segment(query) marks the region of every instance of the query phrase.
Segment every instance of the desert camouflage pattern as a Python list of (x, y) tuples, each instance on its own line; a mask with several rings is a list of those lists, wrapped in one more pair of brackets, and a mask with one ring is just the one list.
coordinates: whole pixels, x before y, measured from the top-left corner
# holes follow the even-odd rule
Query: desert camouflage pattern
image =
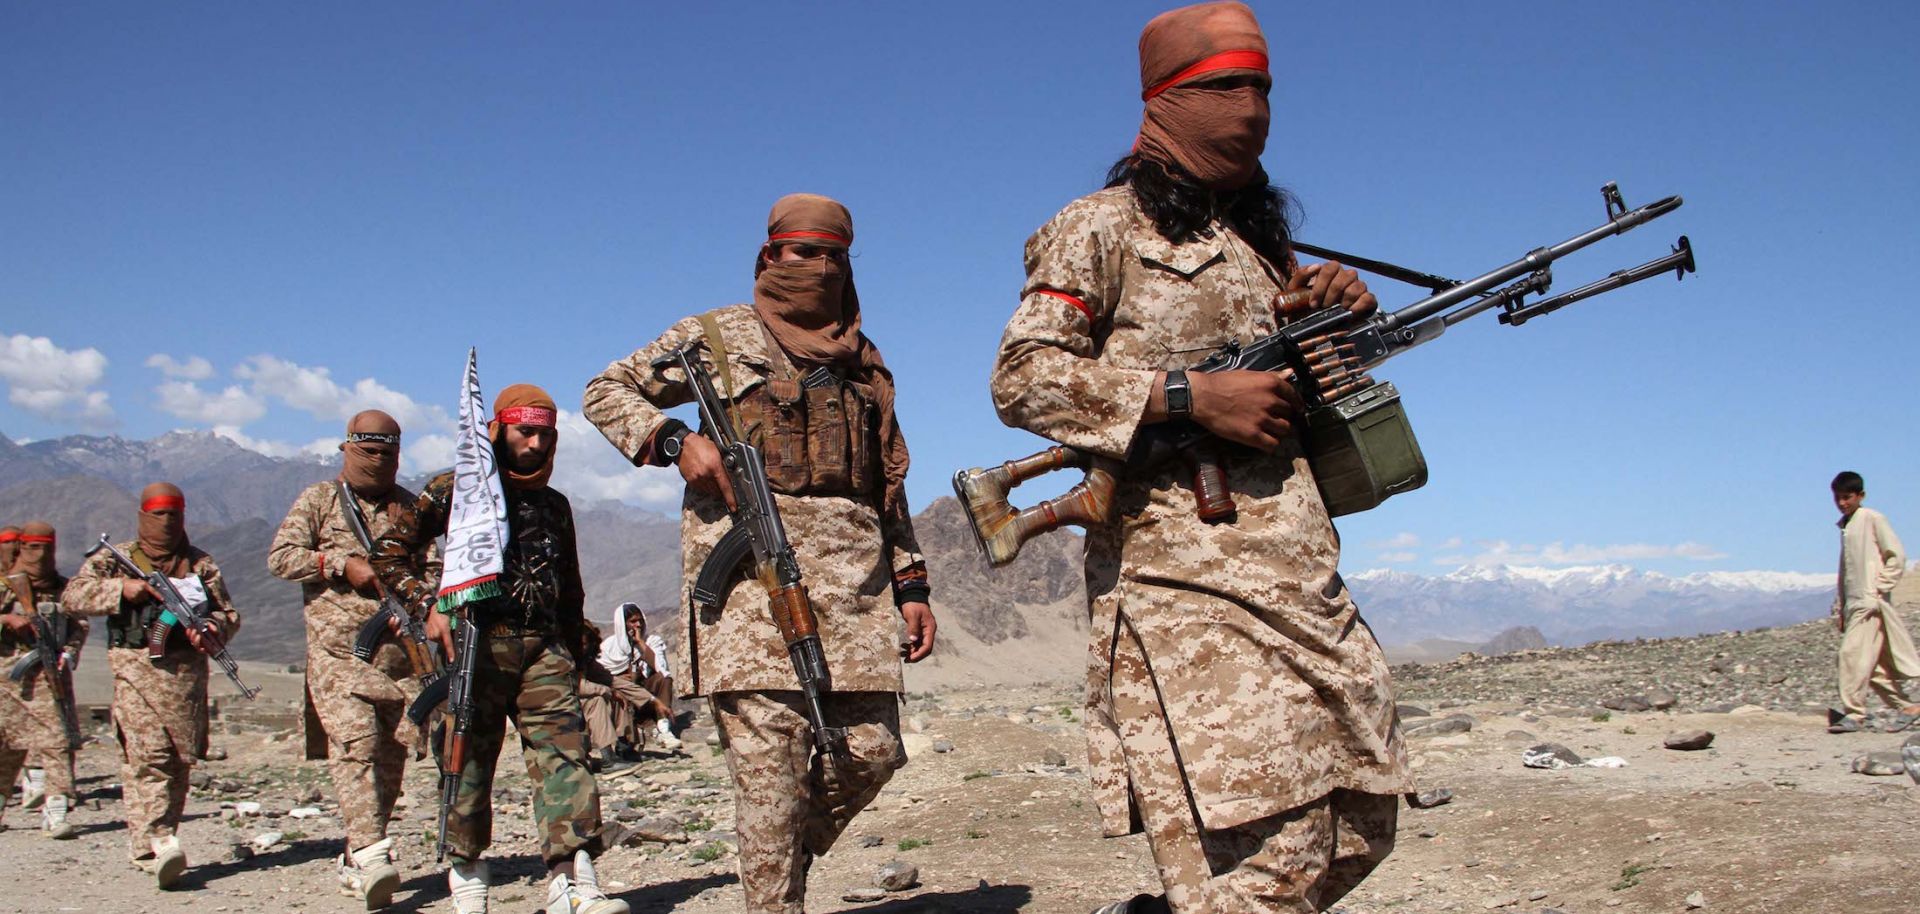
[[(107, 657), (115, 680), (112, 717), (122, 754), (122, 779), (131, 853), (135, 860), (152, 855), (151, 840), (174, 834), (183, 815), (191, 766), (208, 751), (208, 660), (176, 635), (159, 663), (150, 661), (144, 648), (109, 648)], [(100, 553), (85, 562), (64, 591), (63, 604), (77, 615), (112, 617), (129, 609), (121, 603), (122, 573), (110, 557)], [(191, 550), (190, 573), (200, 576), (210, 599), (207, 612), (229, 642), (241, 624), (216, 561), (204, 551)], [(127, 541), (116, 546), (139, 562), (136, 543)]]
[(541, 833), (542, 856), (548, 865), (571, 860), (578, 849), (597, 856), (601, 849), (601, 809), (596, 783), (586, 764), (586, 730), (575, 685), (577, 675), (572, 657), (559, 642), (537, 634), (527, 634), (507, 625), (488, 629), (476, 667), (473, 723), (469, 733), (469, 751), (447, 827), (451, 858), (462, 865), (479, 859), (491, 842), (493, 781), (508, 719), (514, 723), (533, 790), (532, 805)]
[(864, 810), (907, 759), (899, 735), (899, 702), (894, 692), (839, 692), (826, 696), (825, 708), (829, 726), (848, 728), (849, 761), (824, 767), (811, 755), (811, 727), (799, 691), (718, 692), (710, 700), (733, 782), (736, 800), (736, 831), (740, 839), (739, 872), (748, 910), (754, 914), (803, 914), (807, 871), (813, 857), (827, 853), (858, 811)]
[[(901, 691), (900, 625), (892, 596), (893, 575), (923, 561), (909, 518), (884, 522), (870, 499), (775, 494), (775, 501), (798, 558), (818, 619), (819, 630), (835, 691)], [(706, 611), (695, 608), (690, 590), (703, 562), (730, 526), (722, 499), (688, 489), (682, 506), (683, 579), (680, 604), (688, 609), (687, 634), (675, 648), (676, 689), (685, 697), (724, 691), (766, 691), (797, 687), (785, 646), (772, 621), (765, 591), (752, 581), (741, 580), (720, 609)], [(653, 368), (651, 362), (704, 335), (698, 318), (686, 318), (644, 348), (612, 364), (587, 386), (583, 412), (623, 454), (639, 463), (654, 432), (666, 421), (665, 409), (692, 401), (692, 394), (678, 367)], [(720, 395), (738, 398), (775, 376), (776, 363), (765, 333), (750, 307), (738, 304), (711, 312), (728, 347), (728, 378), (721, 379), (708, 351), (700, 353)], [(736, 429), (750, 441), (752, 430)]]
[[(73, 772), (65, 727), (60, 711), (45, 683), (43, 670), (37, 669), (20, 683), (0, 678), (0, 784), (10, 786), (30, 759), (46, 771), (48, 794), (74, 795)], [(35, 647), (34, 642), (17, 639), (10, 633), (0, 628), (0, 677), (4, 676), (22, 656)], [(69, 615), (67, 642), (59, 648), (77, 659), (90, 629), (87, 619)], [(37, 610), (25, 608), (18, 594), (0, 582), (0, 613), (29, 613)], [(53, 604), (56, 608), (67, 579), (61, 576), (46, 593), (31, 592), (34, 604)], [(23, 577), (15, 579), (22, 588), (29, 586)], [(70, 692), (72, 677), (65, 676)]]
[[(362, 848), (386, 837), (393, 806), (398, 797), (409, 752), (425, 745), (403, 711), (420, 690), (402, 649), (392, 637), (384, 640), (369, 665), (353, 657), (353, 641), (362, 623), (380, 610), (379, 600), (360, 595), (348, 585), (344, 572), (348, 559), (366, 555), (348, 523), (336, 484), (327, 482), (311, 485), (300, 494), (276, 533), (268, 555), (268, 568), (275, 576), (301, 584), (306, 632), (306, 689), (309, 759), (325, 759), (343, 816), (350, 850)], [(415, 496), (397, 486), (375, 501), (354, 495), (371, 537), (379, 537)], [(438, 554), (430, 544), (415, 559), (431, 574), (437, 574)]]
[[(1225, 462), (1238, 516), (1233, 524), (1207, 525), (1196, 516), (1190, 478), (1180, 466), (1122, 475), (1112, 522), (1088, 531), (1086, 569), (1091, 618), (1087, 728), (1093, 785), (1107, 834), (1127, 834), (1135, 821), (1128, 794), (1164, 787), (1181, 793), (1153, 801), (1192, 811), (1202, 831), (1224, 830), (1298, 809), (1341, 789), (1388, 796), (1409, 789), (1410, 779), (1384, 656), (1337, 573), (1338, 540), (1298, 441), (1289, 439), (1272, 456), (1238, 454)], [(1072, 203), (1028, 240), (1023, 298), (1005, 331), (991, 381), (996, 408), (1005, 423), (1110, 458), (1124, 458), (1138, 428), (1157, 370), (1189, 367), (1223, 344), (1270, 334), (1279, 324), (1272, 303), (1283, 281), (1252, 249), (1217, 222), (1210, 237), (1175, 246), (1159, 235), (1125, 188), (1102, 191)], [(1127, 741), (1116, 697), (1125, 691), (1158, 697), (1138, 710), (1161, 719), (1169, 734), (1164, 742)], [(1128, 639), (1140, 647), (1142, 664), (1118, 664), (1117, 646)], [(1169, 774), (1143, 784), (1134, 772)]]

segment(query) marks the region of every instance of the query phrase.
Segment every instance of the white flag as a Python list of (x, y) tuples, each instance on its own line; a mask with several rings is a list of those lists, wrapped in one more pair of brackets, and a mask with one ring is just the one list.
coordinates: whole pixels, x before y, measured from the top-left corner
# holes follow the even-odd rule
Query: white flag
[(454, 468), (454, 477), (438, 603), (440, 611), (450, 611), (464, 604), (503, 594), (498, 578), (503, 570), (508, 531), (505, 497), (488, 428), (477, 373), (477, 351), (471, 349), (462, 384)]

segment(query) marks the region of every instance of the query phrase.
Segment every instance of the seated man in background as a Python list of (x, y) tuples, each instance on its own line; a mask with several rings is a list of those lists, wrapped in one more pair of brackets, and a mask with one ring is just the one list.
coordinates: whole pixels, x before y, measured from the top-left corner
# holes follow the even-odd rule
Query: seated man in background
[(652, 695), (667, 697), (639, 707), (639, 712), (622, 731), (638, 747), (645, 740), (639, 724), (651, 718), (661, 746), (670, 751), (677, 750), (683, 745), (673, 730), (673, 713), (669, 702), (673, 694), (673, 679), (667, 661), (668, 649), (660, 635), (648, 635), (645, 615), (636, 603), (625, 602), (616, 609), (613, 619), (613, 632), (601, 642), (600, 660), (611, 674), (631, 681)]

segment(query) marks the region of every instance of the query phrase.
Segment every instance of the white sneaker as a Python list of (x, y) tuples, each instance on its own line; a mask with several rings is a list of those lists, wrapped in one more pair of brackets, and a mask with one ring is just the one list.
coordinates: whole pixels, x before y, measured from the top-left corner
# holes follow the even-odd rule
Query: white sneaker
[(488, 914), (488, 891), (489, 873), (485, 861), (477, 861), (471, 867), (451, 866), (448, 871), (448, 881), (451, 901), (457, 914)]
[(188, 867), (187, 858), (180, 846), (177, 835), (170, 835), (163, 838), (152, 839), (151, 844), (155, 854), (150, 871), (155, 875), (157, 886), (161, 889), (169, 889), (177, 883)]
[(680, 750), (684, 743), (673, 733), (670, 720), (660, 719), (657, 723), (657, 732), (661, 745), (668, 750)]
[(571, 880), (564, 874), (555, 874), (549, 886), (546, 914), (629, 914), (630, 908), (626, 902), (610, 898), (600, 889), (591, 858), (585, 850), (576, 852), (574, 860), (574, 876)]
[(44, 802), (46, 794), (45, 787), (46, 775), (44, 769), (36, 768), (30, 768), (25, 771), (25, 782), (22, 792), (22, 809), (31, 810), (40, 807)]
[(67, 840), (77, 837), (77, 830), (66, 820), (70, 802), (65, 795), (53, 795), (45, 798), (42, 808), (42, 828), (52, 838), (58, 840)]
[(339, 878), (342, 894), (364, 900), (367, 911), (377, 910), (388, 905), (400, 883), (400, 874), (392, 861), (393, 843), (391, 838), (385, 838), (366, 847), (339, 858)]

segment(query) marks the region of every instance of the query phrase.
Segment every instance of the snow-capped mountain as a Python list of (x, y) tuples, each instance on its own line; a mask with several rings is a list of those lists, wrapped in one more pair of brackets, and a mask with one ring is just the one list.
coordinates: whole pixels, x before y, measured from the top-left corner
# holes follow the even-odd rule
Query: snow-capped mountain
[(1618, 565), (1553, 568), (1475, 565), (1435, 577), (1379, 568), (1346, 577), (1369, 623), (1385, 644), (1403, 644), (1433, 638), (1481, 642), (1510, 627), (1533, 626), (1553, 643), (1574, 644), (1605, 638), (1677, 635), (1801, 622), (1825, 613), (1833, 591), (1833, 576), (1773, 571), (1705, 572), (1675, 576)]

